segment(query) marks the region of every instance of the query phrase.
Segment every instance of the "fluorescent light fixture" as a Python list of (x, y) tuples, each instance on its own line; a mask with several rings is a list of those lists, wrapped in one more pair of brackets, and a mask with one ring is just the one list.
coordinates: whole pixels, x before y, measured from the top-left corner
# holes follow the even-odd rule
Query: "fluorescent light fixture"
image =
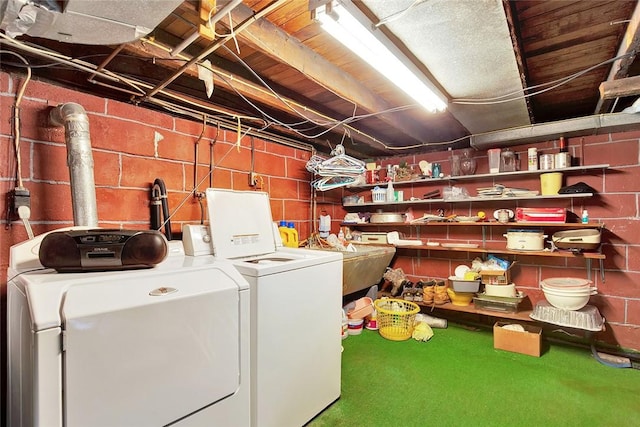
[[(420, 78), (416, 75), (417, 69), (413, 71), (360, 21), (354, 15), (357, 11), (349, 12), (346, 7), (346, 2), (333, 2), (316, 10), (316, 18), (327, 32), (357, 55), (376, 69), (430, 112), (446, 110), (446, 103), (442, 96), (435, 93), (431, 83), (424, 77)], [(381, 30), (375, 30), (378, 34)]]

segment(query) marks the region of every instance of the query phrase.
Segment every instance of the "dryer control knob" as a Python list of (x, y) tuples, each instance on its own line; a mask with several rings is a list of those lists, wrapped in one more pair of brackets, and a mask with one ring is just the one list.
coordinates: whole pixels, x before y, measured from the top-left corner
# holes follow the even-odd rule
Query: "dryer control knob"
[(211, 244), (211, 237), (207, 226), (201, 225), (193, 225), (185, 224), (183, 227), (183, 235), (182, 239), (185, 252), (186, 255), (191, 256), (212, 255), (213, 251)]

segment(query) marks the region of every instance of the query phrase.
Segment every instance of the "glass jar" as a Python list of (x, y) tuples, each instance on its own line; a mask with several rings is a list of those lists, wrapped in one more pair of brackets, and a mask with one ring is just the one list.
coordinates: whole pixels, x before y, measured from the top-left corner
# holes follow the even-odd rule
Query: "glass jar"
[(462, 152), (462, 157), (460, 163), (460, 169), (463, 175), (470, 175), (474, 174), (476, 170), (477, 164), (476, 160), (472, 156), (472, 149), (464, 149)]
[(516, 158), (515, 154), (512, 150), (508, 149), (504, 149), (501, 153), (500, 172), (512, 172), (516, 171)]
[(457, 154), (452, 154), (451, 159), (451, 176), (457, 176), (461, 175), (461, 156)]

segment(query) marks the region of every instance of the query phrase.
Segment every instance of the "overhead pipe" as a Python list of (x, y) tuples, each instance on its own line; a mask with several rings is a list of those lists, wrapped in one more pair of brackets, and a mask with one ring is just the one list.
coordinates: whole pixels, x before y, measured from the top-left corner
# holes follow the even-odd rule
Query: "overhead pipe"
[(88, 117), (83, 107), (76, 103), (65, 103), (59, 105), (52, 110), (49, 115), (50, 123), (56, 126), (64, 126), (67, 151), (67, 164), (69, 168), (74, 225), (79, 226), (98, 227), (98, 220), (94, 176), (94, 165), (91, 147)]
[(471, 147), (480, 150), (553, 140), (562, 136), (567, 137), (573, 137), (636, 130), (640, 127), (640, 114), (616, 113), (595, 115), (533, 125), (495, 131), (471, 135), (470, 140)]

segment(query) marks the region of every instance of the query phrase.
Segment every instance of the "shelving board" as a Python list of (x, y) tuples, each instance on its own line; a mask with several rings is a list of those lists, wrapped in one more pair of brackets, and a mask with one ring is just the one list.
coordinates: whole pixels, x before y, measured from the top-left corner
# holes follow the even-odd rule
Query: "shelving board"
[(580, 198), (585, 198), (592, 197), (594, 193), (578, 193), (574, 194), (550, 195), (529, 196), (491, 197), (470, 197), (462, 199), (428, 199), (408, 200), (400, 202), (375, 202), (357, 203), (343, 204), (343, 208), (356, 208), (373, 206), (377, 207), (388, 206), (418, 205), (423, 204), (446, 203), (458, 203), (481, 202), (485, 203), (498, 202), (507, 202), (523, 200), (548, 200), (557, 199)]
[[(441, 310), (461, 312), (488, 316), (492, 317), (513, 319), (532, 322), (536, 322), (529, 317), (533, 310), (521, 310), (515, 313), (498, 311), (481, 309), (477, 309), (473, 303), (466, 306), (458, 306), (451, 303), (447, 303), (439, 305), (430, 304), (426, 304), (421, 301), (414, 301), (418, 306), (427, 308), (431, 314), (435, 314), (431, 311)], [(378, 298), (385, 297), (395, 298), (387, 292), (380, 292)]]
[[(508, 179), (525, 176), (532, 176), (539, 175), (543, 173), (560, 172), (566, 173), (583, 172), (601, 169), (607, 169), (611, 166), (608, 164), (599, 164), (597, 165), (573, 166), (573, 167), (544, 170), (539, 169), (534, 171), (527, 170), (511, 172), (505, 172), (494, 174), (481, 174), (454, 176), (448, 176), (441, 178), (425, 178), (416, 180), (398, 181), (394, 181), (393, 186), (405, 186), (419, 184), (431, 184), (440, 182), (481, 180), (490, 179), (495, 181), (504, 178)], [(362, 191), (360, 190), (371, 188), (382, 185), (387, 185), (384, 183), (377, 183), (375, 184), (367, 184), (356, 186), (346, 187), (347, 190)]]
[(512, 250), (504, 248), (470, 247), (447, 247), (439, 246), (417, 245), (397, 245), (395, 249), (416, 250), (445, 251), (460, 252), (485, 253), (516, 255), (525, 256), (555, 257), (566, 258), (598, 259), (603, 260), (607, 258), (604, 254), (597, 252), (582, 252), (576, 253), (569, 251), (536, 251)]
[(353, 223), (345, 222), (340, 225), (345, 226), (363, 228), (390, 227), (396, 228), (399, 227), (422, 227), (426, 226), (431, 227), (455, 226), (490, 227), (529, 227), (550, 228), (554, 227), (575, 229), (592, 228), (605, 228), (605, 223), (589, 223), (585, 224), (581, 223), (549, 222), (516, 222), (502, 223), (495, 221), (461, 222), (448, 221), (432, 221), (428, 222), (421, 222), (409, 223), (399, 222), (377, 223)]
[(475, 308), (474, 304), (472, 303), (467, 306), (458, 306), (451, 303), (447, 303), (442, 305), (428, 305), (420, 302), (416, 302), (419, 306), (431, 308), (432, 306), (436, 310), (440, 309), (443, 310), (454, 311), (500, 318), (505, 318), (524, 321), (533, 322), (535, 321), (529, 317), (533, 310), (524, 310), (513, 313), (479, 309)]

